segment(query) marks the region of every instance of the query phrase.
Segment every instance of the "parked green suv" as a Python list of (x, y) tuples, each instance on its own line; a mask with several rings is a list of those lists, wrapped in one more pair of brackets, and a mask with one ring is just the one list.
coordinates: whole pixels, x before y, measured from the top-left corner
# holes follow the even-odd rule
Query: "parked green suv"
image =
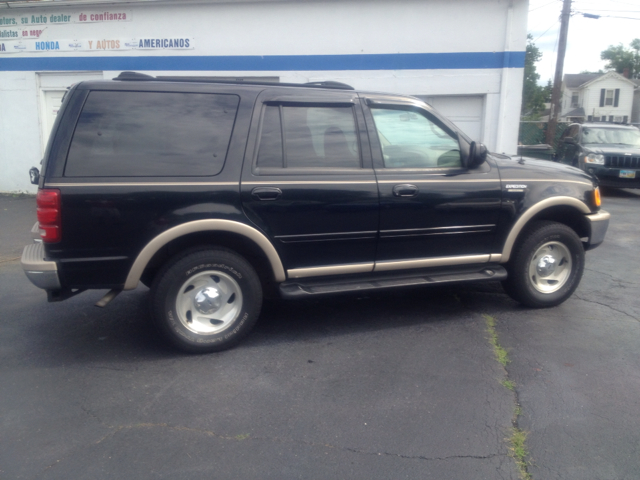
[(602, 123), (571, 124), (563, 134), (558, 144), (556, 156), (557, 161), (578, 167), (597, 178), (599, 185), (624, 188), (640, 188), (640, 131), (637, 127), (623, 125)]

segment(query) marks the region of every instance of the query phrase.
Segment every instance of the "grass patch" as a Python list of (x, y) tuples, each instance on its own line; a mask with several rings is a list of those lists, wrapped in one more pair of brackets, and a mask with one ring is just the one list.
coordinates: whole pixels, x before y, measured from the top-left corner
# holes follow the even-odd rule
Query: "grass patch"
[(531, 476), (527, 470), (527, 462), (526, 460), (528, 453), (526, 446), (526, 440), (527, 434), (518, 428), (514, 428), (513, 433), (510, 439), (511, 447), (510, 446), (511, 454), (515, 461), (521, 478), (524, 480), (531, 480)]
[(515, 391), (515, 383), (507, 379), (506, 379), (501, 382), (501, 383), (504, 387), (512, 391)]
[[(526, 447), (526, 443), (527, 433), (518, 428), (517, 418), (522, 414), (522, 410), (517, 400), (517, 392), (516, 395), (516, 404), (514, 408), (513, 427), (511, 436), (508, 440), (510, 445), (509, 447), (510, 455), (514, 458), (521, 480), (533, 480), (527, 469), (527, 458), (529, 454)], [(487, 323), (487, 331), (489, 335), (489, 341), (492, 346), (496, 360), (505, 368), (510, 362), (507, 351), (500, 345), (497, 332), (495, 327), (496, 323), (495, 318), (486, 314), (482, 314)], [(501, 382), (502, 386), (515, 393), (516, 383), (508, 379), (505, 370), (505, 376)]]
[(489, 341), (493, 348), (496, 359), (499, 363), (505, 367), (510, 362), (507, 351), (499, 345), (498, 339), (497, 332), (495, 328), (495, 319), (489, 315), (483, 314), (483, 316), (487, 323), (487, 330), (489, 334)]

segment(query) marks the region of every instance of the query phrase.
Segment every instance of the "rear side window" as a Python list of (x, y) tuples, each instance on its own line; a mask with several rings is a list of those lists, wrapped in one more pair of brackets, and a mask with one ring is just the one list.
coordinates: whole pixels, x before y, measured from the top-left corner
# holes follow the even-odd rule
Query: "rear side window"
[(361, 163), (357, 132), (353, 107), (281, 106), (266, 106), (264, 113), (257, 163), (257, 167), (288, 168), (361, 168)]
[(65, 168), (65, 176), (77, 177), (168, 176), (210, 176), (218, 174), (223, 168), (240, 98), (235, 95), (188, 93), (124, 92), (93, 91), (88, 96), (76, 127)]

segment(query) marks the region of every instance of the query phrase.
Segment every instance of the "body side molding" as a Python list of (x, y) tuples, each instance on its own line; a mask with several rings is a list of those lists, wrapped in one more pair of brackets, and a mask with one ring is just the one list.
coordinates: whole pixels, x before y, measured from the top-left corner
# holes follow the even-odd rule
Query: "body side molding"
[(435, 257), (415, 259), (396, 260), (376, 262), (373, 272), (400, 270), (419, 268), (425, 268), (473, 264), (488, 263), (491, 257), (491, 254), (481, 254), (479, 255), (472, 255), (445, 257)]
[(235, 233), (245, 236), (257, 244), (267, 257), (271, 266), (276, 281), (281, 282), (286, 279), (284, 268), (277, 252), (267, 237), (253, 227), (239, 222), (220, 219), (208, 219), (194, 221), (179, 225), (167, 230), (154, 238), (146, 245), (138, 255), (130, 270), (124, 285), (125, 290), (135, 289), (143, 272), (151, 258), (164, 246), (171, 241), (182, 236), (196, 232), (211, 231), (222, 231)]
[(287, 271), (288, 277), (291, 278), (301, 278), (334, 275), (361, 273), (365, 273), (372, 272), (374, 268), (374, 262), (369, 263), (353, 264), (339, 265), (335, 265), (323, 267), (314, 267), (291, 269)]
[(587, 215), (592, 213), (585, 203), (573, 197), (559, 196), (545, 199), (533, 205), (522, 214), (512, 228), (505, 242), (500, 263), (505, 263), (509, 261), (513, 247), (518, 236), (524, 227), (533, 216), (545, 209), (554, 206), (569, 206), (574, 207), (584, 214)]

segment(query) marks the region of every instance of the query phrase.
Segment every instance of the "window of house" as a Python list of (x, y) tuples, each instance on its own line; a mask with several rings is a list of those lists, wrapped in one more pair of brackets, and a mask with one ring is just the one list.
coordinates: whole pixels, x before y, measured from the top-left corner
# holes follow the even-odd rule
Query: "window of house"
[(614, 91), (612, 88), (611, 90), (607, 89), (605, 93), (605, 105), (608, 106), (612, 106), (614, 102)]
[(380, 141), (383, 154), (385, 168), (460, 168), (462, 164), (458, 140), (434, 122), (418, 112), (404, 110), (380, 108), (372, 108), (372, 112)]
[(571, 102), (571, 106), (574, 107), (578, 107), (579, 105), (579, 97), (578, 93), (574, 92), (573, 94), (572, 92)]
[(264, 168), (357, 168), (361, 167), (359, 144), (354, 114), (352, 107), (333, 107), (267, 105), (264, 111), (257, 161), (257, 167)]

